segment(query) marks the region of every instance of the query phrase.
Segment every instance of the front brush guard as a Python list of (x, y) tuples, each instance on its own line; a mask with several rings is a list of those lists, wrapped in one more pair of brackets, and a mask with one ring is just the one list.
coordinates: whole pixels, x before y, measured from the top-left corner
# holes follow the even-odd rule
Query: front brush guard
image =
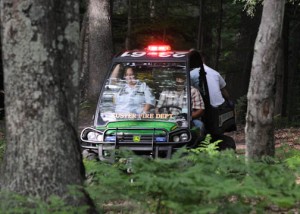
[[(182, 146), (188, 143), (191, 139), (191, 134), (188, 141), (184, 142), (169, 142), (169, 133), (166, 129), (160, 128), (109, 128), (103, 131), (101, 131), (91, 127), (87, 127), (82, 131), (80, 136), (81, 142), (81, 147), (85, 149), (90, 149), (96, 151), (100, 160), (103, 161), (113, 161), (114, 157), (114, 150), (119, 149), (125, 149), (138, 152), (142, 152), (149, 153), (152, 157), (157, 158), (161, 152), (165, 153), (165, 158), (170, 158), (174, 149)], [(125, 131), (130, 132), (138, 130), (142, 130), (146, 132), (150, 130), (152, 134), (151, 133), (147, 135), (143, 134), (137, 134), (135, 135), (147, 136), (148, 138), (146, 141), (138, 142), (129, 141), (128, 139), (124, 143), (124, 139), (130, 137), (127, 137), (136, 134), (128, 133), (124, 134)], [(88, 140), (87, 135), (90, 131), (102, 136), (102, 141), (98, 140)], [(155, 138), (158, 132), (163, 132), (167, 142), (156, 142)], [(109, 142), (105, 141), (106, 137), (109, 133), (111, 137), (111, 132), (116, 136), (114, 142)], [(111, 154), (109, 158), (105, 157), (104, 152), (108, 150)]]

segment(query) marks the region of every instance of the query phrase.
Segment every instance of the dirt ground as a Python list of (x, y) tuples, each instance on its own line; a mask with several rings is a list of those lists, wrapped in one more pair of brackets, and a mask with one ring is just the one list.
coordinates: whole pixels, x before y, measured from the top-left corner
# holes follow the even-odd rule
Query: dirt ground
[[(275, 131), (275, 147), (279, 147), (283, 145), (287, 145), (293, 148), (298, 149), (300, 150), (300, 128), (299, 128), (289, 127), (291, 128), (277, 129)], [(230, 133), (226, 133), (226, 135), (228, 135), (234, 138), (237, 147), (237, 151), (244, 151), (246, 146), (245, 143), (245, 139), (244, 126), (238, 126), (237, 131), (236, 131)]]

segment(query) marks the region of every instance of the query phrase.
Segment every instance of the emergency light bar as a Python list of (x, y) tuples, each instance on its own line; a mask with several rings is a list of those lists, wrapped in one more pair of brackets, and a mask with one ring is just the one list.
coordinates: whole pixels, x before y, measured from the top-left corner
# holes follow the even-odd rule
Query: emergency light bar
[(171, 49), (170, 45), (150, 45), (147, 47), (147, 51), (163, 51), (161, 52), (166, 51), (170, 51)]

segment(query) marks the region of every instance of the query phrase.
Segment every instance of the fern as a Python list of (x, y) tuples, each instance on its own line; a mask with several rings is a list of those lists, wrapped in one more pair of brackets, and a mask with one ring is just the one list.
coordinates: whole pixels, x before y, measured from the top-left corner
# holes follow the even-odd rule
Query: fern
[(196, 161), (198, 155), (203, 152), (207, 153), (212, 156), (213, 156), (219, 153), (218, 148), (218, 144), (223, 141), (222, 140), (218, 140), (214, 142), (211, 142), (212, 138), (210, 134), (207, 134), (205, 138), (201, 143), (199, 147), (195, 148), (193, 148), (186, 151), (189, 153), (190, 153), (188, 157), (191, 161)]
[(130, 155), (133, 159), (132, 166), (134, 172), (128, 175), (124, 169), (125, 162), (112, 165), (96, 162), (86, 164), (88, 171), (93, 172), (95, 181), (87, 186), (90, 193), (93, 197), (105, 211), (110, 211), (105, 204), (115, 203), (119, 202), (122, 206), (113, 208), (114, 212), (133, 213), (139, 213), (143, 212), (154, 213), (246, 213), (254, 212), (259, 213), (265, 212), (274, 208), (286, 210), (299, 208), (300, 188), (295, 182), (296, 178), (295, 173), (287, 166), (287, 162), (276, 161), (250, 162), (246, 164), (243, 157), (236, 156), (232, 151), (216, 152), (211, 153), (209, 146), (211, 138), (207, 136), (204, 143), (205, 146), (191, 150), (182, 149), (175, 153), (172, 159), (147, 159)]

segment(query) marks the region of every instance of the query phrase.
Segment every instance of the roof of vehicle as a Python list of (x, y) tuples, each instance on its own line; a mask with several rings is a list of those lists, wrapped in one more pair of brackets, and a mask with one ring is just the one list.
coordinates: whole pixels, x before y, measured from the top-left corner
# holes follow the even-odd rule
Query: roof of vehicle
[(113, 61), (118, 62), (139, 61), (145, 61), (149, 62), (154, 61), (160, 61), (165, 62), (163, 61), (174, 62), (186, 62), (188, 58), (190, 52), (188, 51), (157, 51), (137, 50), (131, 50), (129, 51), (121, 52), (114, 57)]

